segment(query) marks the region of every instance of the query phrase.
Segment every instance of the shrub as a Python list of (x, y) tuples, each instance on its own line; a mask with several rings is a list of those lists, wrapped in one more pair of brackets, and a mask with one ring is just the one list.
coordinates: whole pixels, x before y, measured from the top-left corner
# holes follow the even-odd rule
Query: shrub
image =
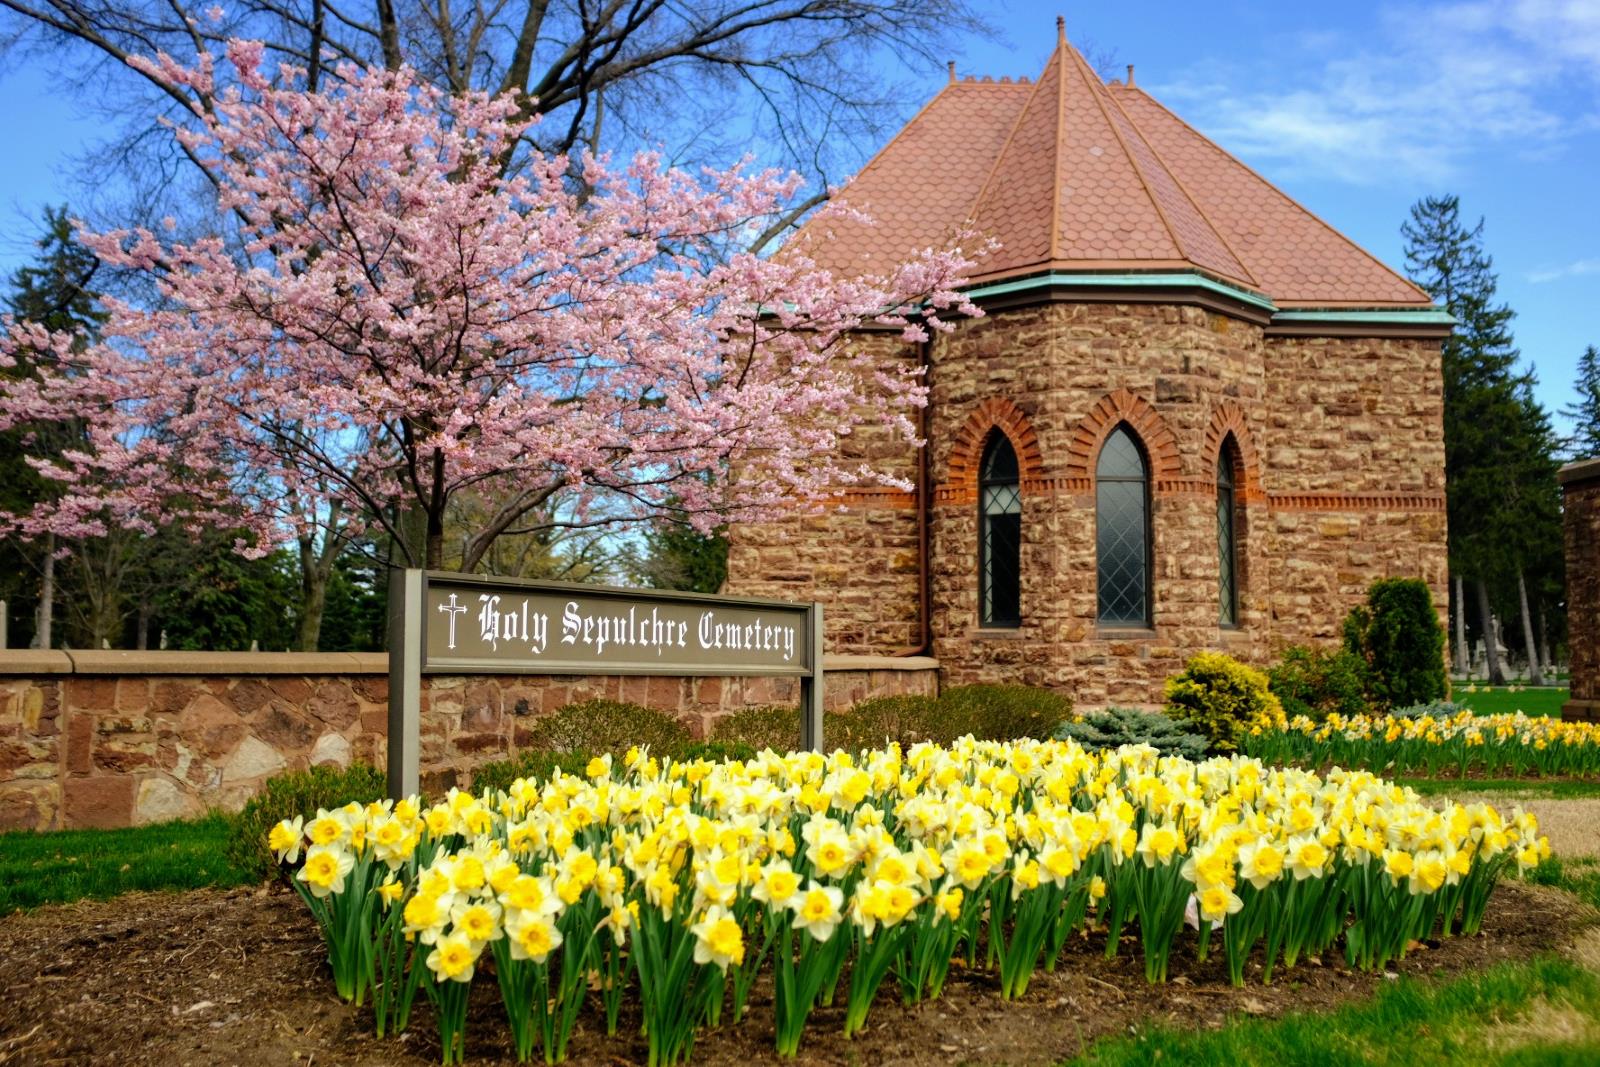
[(674, 756), (693, 740), (688, 728), (670, 716), (637, 704), (605, 700), (592, 700), (563, 706), (534, 724), (527, 747), (548, 752), (623, 755), (631, 746), (647, 747), (652, 754), (662, 757)]
[(278, 775), (268, 779), (259, 793), (248, 801), (242, 811), (232, 817), (226, 857), (236, 868), (258, 880), (273, 876), (280, 869), (266, 843), (268, 832), (280, 821), (313, 814), (319, 809), (332, 809), (354, 801), (367, 803), (383, 799), (387, 793), (387, 781), (384, 772), (368, 764), (357, 762), (346, 768), (319, 766)]
[(1284, 650), (1280, 662), (1268, 671), (1270, 687), (1288, 716), (1305, 715), (1319, 722), (1334, 713), (1346, 716), (1362, 715), (1367, 709), (1367, 682), (1365, 660), (1346, 649), (1326, 650), (1303, 646), (1290, 646)]
[(1016, 685), (967, 685), (947, 689), (937, 698), (938, 708), (949, 741), (968, 733), (981, 740), (1047, 739), (1062, 722), (1072, 718), (1073, 703), (1065, 695), (1046, 689)]
[(750, 761), (758, 756), (759, 750), (746, 742), (723, 740), (712, 740), (692, 744), (687, 746), (673, 757), (680, 762), (690, 762), (696, 760), (704, 760), (713, 762)]
[(1419, 579), (1390, 578), (1377, 581), (1370, 587), (1366, 605), (1353, 609), (1344, 622), (1344, 648), (1360, 657), (1367, 666), (1369, 698), (1381, 709), (1408, 706), (1446, 698), (1448, 692), (1443, 653), (1445, 637), (1427, 584)]
[(1201, 652), (1190, 658), (1183, 673), (1167, 681), (1165, 690), (1167, 714), (1178, 721), (1189, 723), (1206, 736), (1212, 751), (1235, 752), (1241, 739), (1253, 730), (1284, 724), (1285, 718), (1281, 704), (1270, 690), (1266, 675), (1221, 653)]
[(479, 766), (473, 771), (472, 792), (481, 794), (485, 789), (507, 790), (517, 778), (547, 779), (558, 769), (564, 773), (583, 776), (591, 756), (588, 752), (553, 752), (530, 749), (524, 749), (509, 759), (489, 762)]
[(1113, 708), (1085, 713), (1080, 720), (1062, 723), (1053, 736), (1058, 740), (1072, 740), (1089, 750), (1113, 749), (1126, 744), (1144, 744), (1155, 748), (1163, 755), (1174, 755), (1196, 760), (1204, 758), (1207, 742), (1206, 736), (1185, 731), (1181, 725), (1162, 713), (1137, 709)]
[(936, 700), (925, 696), (901, 695), (868, 699), (857, 703), (847, 712), (830, 712), (825, 715), (823, 734), (825, 748), (852, 750), (881, 747), (892, 741), (904, 746), (927, 740), (938, 740), (941, 735)]
[(1411, 719), (1427, 718), (1444, 719), (1451, 718), (1466, 709), (1462, 705), (1448, 701), (1433, 701), (1390, 710), (1390, 714), (1398, 718)]
[(710, 731), (710, 740), (714, 742), (728, 742), (745, 744), (758, 751), (769, 748), (783, 755), (799, 749), (801, 740), (801, 716), (797, 706), (768, 705), (743, 709), (716, 721)]

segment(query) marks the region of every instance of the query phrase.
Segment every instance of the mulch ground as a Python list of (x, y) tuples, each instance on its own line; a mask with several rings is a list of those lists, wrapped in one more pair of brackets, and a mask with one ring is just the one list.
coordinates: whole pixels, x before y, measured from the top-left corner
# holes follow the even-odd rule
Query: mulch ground
[[(368, 1010), (348, 1007), (337, 1000), (313, 923), (300, 901), (285, 889), (247, 889), (132, 894), (109, 901), (49, 907), (0, 919), (0, 1064), (294, 1064), (437, 1064), (439, 1048), (430, 1009), (420, 995), (411, 1028), (401, 1039), (376, 1040)], [(799, 1059), (806, 1064), (942, 1065), (954, 1062), (1054, 1064), (1099, 1037), (1157, 1023), (1193, 1028), (1218, 1026), (1233, 1014), (1266, 1015), (1325, 1008), (1369, 994), (1390, 976), (1348, 972), (1340, 960), (1306, 961), (1265, 987), (1257, 981), (1238, 991), (1227, 983), (1218, 948), (1210, 963), (1198, 964), (1187, 941), (1175, 953), (1170, 984), (1149, 987), (1134, 943), (1107, 962), (1102, 938), (1092, 936), (1070, 947), (1055, 974), (1038, 973), (1023, 1000), (1003, 1004), (990, 977), (955, 969), (940, 1000), (911, 1009), (901, 1006), (888, 981), (865, 1032), (846, 1042), (840, 1035), (840, 1009), (814, 1012)], [(1452, 976), (1570, 946), (1594, 916), (1566, 893), (1508, 882), (1494, 896), (1482, 935), (1419, 946), (1389, 974)], [(773, 1063), (770, 993), (757, 987), (745, 1022), (701, 1035), (692, 1062), (713, 1067)], [(490, 980), (475, 985), (467, 1034), (469, 1063), (513, 1063), (496, 989)], [(646, 1045), (625, 1016), (622, 1036), (607, 1038), (584, 1019), (570, 1047), (574, 1064), (643, 1063)]]

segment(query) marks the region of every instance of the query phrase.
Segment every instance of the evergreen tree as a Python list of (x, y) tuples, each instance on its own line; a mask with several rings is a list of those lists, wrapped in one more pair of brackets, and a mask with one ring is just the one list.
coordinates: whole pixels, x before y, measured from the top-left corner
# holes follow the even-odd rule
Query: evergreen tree
[[(1509, 493), (1507, 479), (1538, 466), (1525, 452), (1549, 443), (1531, 428), (1525, 396), (1532, 379), (1518, 370), (1518, 353), (1510, 328), (1515, 313), (1497, 298), (1497, 282), (1492, 260), (1483, 247), (1483, 219), (1470, 228), (1461, 220), (1459, 199), (1453, 195), (1419, 199), (1402, 228), (1408, 274), (1456, 317), (1456, 329), (1442, 344), (1449, 556), (1451, 572), (1473, 583), (1485, 638), (1492, 682), (1502, 675), (1489, 622), (1490, 585), (1521, 565), (1507, 559), (1506, 534), (1527, 517), (1529, 494)], [(1453, 611), (1466, 611), (1458, 595)]]
[(654, 523), (645, 533), (643, 553), (632, 561), (630, 568), (632, 578), (640, 584), (650, 588), (712, 593), (718, 592), (727, 577), (728, 540), (721, 532), (703, 536), (686, 523), (663, 519)]
[(1590, 344), (1580, 356), (1574, 390), (1577, 396), (1576, 402), (1563, 408), (1562, 414), (1574, 421), (1574, 434), (1566, 441), (1566, 452), (1571, 459), (1600, 458), (1600, 351)]
[[(76, 240), (66, 206), (44, 209), (44, 226), (35, 261), (13, 272), (3, 309), (17, 320), (39, 323), (50, 330), (73, 334), (84, 348), (96, 338), (104, 316), (96, 306), (96, 295), (91, 286), (101, 268), (100, 259)], [(56, 541), (50, 535), (34, 541), (0, 540), (0, 599), (6, 600), (11, 618), (10, 641), (21, 644), (31, 641), (53, 645), (57, 578)], [(55, 486), (34, 469), (27, 460), (57, 455), (82, 439), (81, 427), (68, 423), (24, 424), (0, 431), (0, 509), (19, 513), (54, 495)], [(0, 369), (0, 374), (18, 378), (34, 377), (38, 372), (28, 350), (19, 350), (14, 366)]]

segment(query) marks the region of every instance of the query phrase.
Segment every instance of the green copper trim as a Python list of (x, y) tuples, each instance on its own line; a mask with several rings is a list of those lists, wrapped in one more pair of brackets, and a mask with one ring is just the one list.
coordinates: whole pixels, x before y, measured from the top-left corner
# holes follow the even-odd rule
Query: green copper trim
[(1415, 308), (1396, 308), (1377, 310), (1343, 310), (1339, 309), (1276, 311), (1273, 322), (1313, 322), (1400, 323), (1422, 325), (1454, 325), (1458, 322), (1445, 308), (1420, 306)]
[(1202, 274), (1183, 272), (1142, 274), (1052, 273), (980, 286), (966, 292), (969, 297), (977, 299), (1043, 288), (1067, 287), (1144, 289), (1149, 288), (1184, 288), (1208, 290), (1268, 311), (1275, 311), (1275, 305), (1266, 297), (1210, 278)]
[(1160, 289), (1183, 288), (1207, 290), (1272, 313), (1272, 323), (1306, 322), (1381, 323), (1452, 326), (1458, 321), (1446, 310), (1436, 306), (1400, 307), (1385, 309), (1311, 309), (1281, 310), (1267, 297), (1194, 272), (1132, 273), (1051, 273), (980, 286), (967, 291), (969, 297), (979, 299), (1045, 288), (1093, 288)]

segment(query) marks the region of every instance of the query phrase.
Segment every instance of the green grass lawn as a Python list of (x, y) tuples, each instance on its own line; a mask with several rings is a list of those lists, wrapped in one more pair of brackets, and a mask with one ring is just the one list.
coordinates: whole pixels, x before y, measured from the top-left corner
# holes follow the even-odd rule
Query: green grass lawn
[(1345, 1067), (1351, 1064), (1402, 1067), (1424, 1064), (1471, 1067), (1482, 1064), (1541, 1065), (1600, 1063), (1600, 977), (1569, 960), (1545, 958), (1525, 963), (1502, 965), (1473, 976), (1443, 983), (1407, 978), (1385, 985), (1374, 998), (1327, 1013), (1294, 1014), (1275, 1020), (1238, 1019), (1215, 1031), (1201, 1032), (1155, 1028), (1129, 1037), (1100, 1042), (1072, 1063), (1108, 1067), (1169, 1063), (1195, 1067), (1280, 1067), (1286, 1065)]
[(215, 814), (208, 817), (119, 830), (75, 830), (46, 833), (19, 831), (0, 834), (0, 915), (49, 903), (63, 903), (87, 897), (101, 899), (132, 890), (176, 890), (244, 884), (252, 880), (228, 862), (225, 851), (231, 826), (226, 816)]
[(1468, 693), (1466, 685), (1457, 685), (1452, 690), (1451, 699), (1479, 714), (1513, 713), (1519, 710), (1530, 716), (1559, 716), (1562, 705), (1570, 699), (1570, 690), (1564, 687), (1524, 688), (1514, 692), (1507, 688), (1489, 688), (1481, 686)]
[(1580, 779), (1481, 779), (1450, 777), (1436, 778), (1400, 777), (1393, 780), (1399, 784), (1410, 787), (1423, 796), (1453, 795), (1467, 793), (1509, 793), (1538, 798), (1573, 799), (1600, 797), (1600, 781)]

